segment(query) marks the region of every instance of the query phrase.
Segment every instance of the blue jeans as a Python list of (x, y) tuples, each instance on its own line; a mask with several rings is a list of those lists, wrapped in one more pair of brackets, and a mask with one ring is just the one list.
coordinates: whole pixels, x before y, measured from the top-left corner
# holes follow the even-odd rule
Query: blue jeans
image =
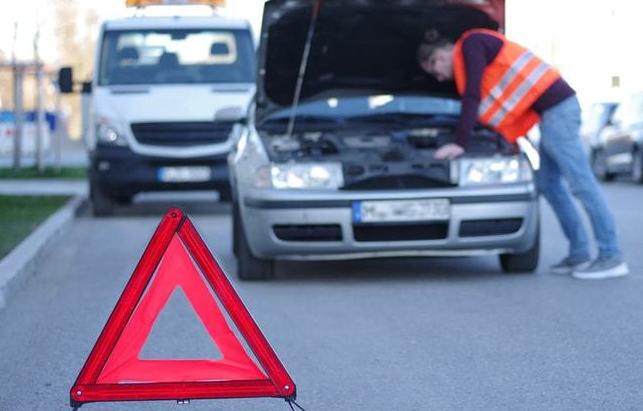
[[(580, 138), (581, 112), (579, 103), (575, 95), (542, 113), (540, 125), (541, 136), (540, 147), (541, 167), (536, 176), (540, 190), (552, 207), (565, 234), (570, 243), (569, 256), (576, 258), (588, 258), (590, 254), (590, 245), (588, 236), (569, 191), (578, 198), (589, 216), (597, 243), (600, 257), (617, 257), (621, 255), (616, 234), (615, 223), (599, 184), (593, 174)], [(567, 183), (569, 190), (563, 183), (563, 178)]]

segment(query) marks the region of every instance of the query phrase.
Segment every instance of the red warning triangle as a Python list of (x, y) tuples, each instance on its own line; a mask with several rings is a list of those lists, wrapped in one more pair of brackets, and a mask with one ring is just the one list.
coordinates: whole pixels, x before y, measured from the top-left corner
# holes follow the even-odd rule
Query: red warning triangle
[[(77, 407), (87, 402), (146, 400), (173, 400), (260, 397), (279, 397), (294, 400), (296, 392), (294, 383), (281, 363), (189, 219), (178, 209), (171, 209), (166, 214), (151, 240), (70, 392), (71, 404)], [(156, 321), (171, 297), (178, 289), (182, 291), (216, 347), (221, 351), (221, 359), (141, 359), (141, 353)], [(255, 363), (233, 331), (220, 307), (225, 311), (260, 364)]]

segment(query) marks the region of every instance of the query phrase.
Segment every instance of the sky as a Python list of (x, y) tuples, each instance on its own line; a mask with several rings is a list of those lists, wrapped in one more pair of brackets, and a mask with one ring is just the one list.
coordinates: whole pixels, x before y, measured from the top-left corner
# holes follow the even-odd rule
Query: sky
[[(507, 0), (507, 35), (512, 39), (530, 48), (560, 69), (564, 76), (585, 100), (607, 100), (617, 98), (623, 93), (643, 89), (643, 53), (639, 52), (639, 39), (643, 37), (643, 24), (639, 23), (643, 12), (643, 1), (631, 0), (588, 1), (582, 0)], [(33, 58), (33, 36), (36, 26), (36, 22), (40, 21), (42, 34), (40, 44), (41, 55), (47, 62), (55, 64), (58, 58), (54, 33), (53, 19), (48, 19), (57, 0), (20, 0), (0, 13), (0, 50), (10, 57), (13, 43), (14, 22), (18, 21), (18, 33), (16, 48), (18, 57), (24, 60)], [(227, 0), (227, 14), (248, 19), (258, 31), (261, 22), (262, 0)], [(102, 18), (122, 17), (130, 13), (125, 7), (125, 0), (83, 0), (78, 2), (85, 8), (94, 8)], [(612, 76), (620, 76), (621, 88), (612, 88)]]

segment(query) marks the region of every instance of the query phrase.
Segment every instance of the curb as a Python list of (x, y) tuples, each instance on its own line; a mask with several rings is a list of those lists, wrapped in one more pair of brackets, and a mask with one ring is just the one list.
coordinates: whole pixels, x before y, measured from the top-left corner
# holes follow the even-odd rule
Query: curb
[(75, 196), (62, 207), (50, 216), (7, 255), (4, 259), (0, 260), (0, 311), (5, 307), (10, 296), (23, 285), (27, 279), (34, 271), (36, 264), (44, 249), (69, 228), (70, 224), (81, 211), (87, 202), (85, 196)]

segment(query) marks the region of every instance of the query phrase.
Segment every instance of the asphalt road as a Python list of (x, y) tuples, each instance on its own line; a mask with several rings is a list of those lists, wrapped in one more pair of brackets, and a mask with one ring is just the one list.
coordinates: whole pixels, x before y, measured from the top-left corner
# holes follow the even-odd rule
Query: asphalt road
[[(462, 259), (395, 259), (355, 262), (279, 263), (277, 280), (264, 283), (240, 283), (234, 280), (235, 262), (231, 253), (229, 209), (210, 202), (186, 204), (196, 225), (233, 280), (238, 291), (298, 385), (299, 401), (308, 411), (365, 410), (640, 410), (643, 405), (643, 328), (643, 187), (620, 181), (606, 186), (633, 275), (626, 278), (600, 282), (584, 282), (548, 274), (547, 267), (565, 254), (566, 245), (548, 207), (543, 208), (543, 252), (540, 271), (534, 275), (503, 275), (494, 257)], [(0, 410), (67, 410), (69, 389), (168, 203), (156, 203), (133, 206), (110, 219), (79, 218), (61, 243), (47, 251), (35, 275), (0, 314)], [(146, 355), (175, 354), (178, 358), (211, 349), (180, 299), (172, 302), (176, 307), (163, 313), (148, 343), (154, 345)], [(286, 403), (276, 399), (197, 401), (185, 406), (170, 402), (85, 405), (85, 410), (288, 410)]]

